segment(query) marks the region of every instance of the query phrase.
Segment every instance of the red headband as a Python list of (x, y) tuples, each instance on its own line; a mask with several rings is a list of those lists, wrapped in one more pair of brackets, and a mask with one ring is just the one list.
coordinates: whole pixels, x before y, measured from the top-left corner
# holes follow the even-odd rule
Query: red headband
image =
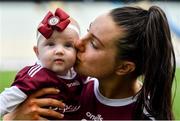
[(54, 15), (53, 14), (53, 13), (49, 11), (40, 24), (39, 28), (38, 26), (38, 30), (46, 39), (50, 38), (51, 34), (52, 36), (53, 30), (62, 31), (67, 27), (70, 22), (69, 18), (68, 20), (69, 16), (69, 15), (62, 10), (63, 9), (57, 8)]

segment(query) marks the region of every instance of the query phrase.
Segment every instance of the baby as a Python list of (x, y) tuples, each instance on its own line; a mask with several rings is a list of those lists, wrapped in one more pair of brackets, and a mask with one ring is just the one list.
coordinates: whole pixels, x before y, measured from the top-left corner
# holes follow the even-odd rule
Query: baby
[(73, 19), (69, 17), (69, 15), (59, 8), (57, 8), (54, 15), (52, 12), (48, 12), (38, 27), (37, 36), (37, 46), (34, 46), (34, 51), (38, 59), (38, 61), (35, 65), (26, 67), (21, 70), (16, 76), (15, 80), (10, 88), (6, 88), (0, 95), (0, 114), (1, 116), (7, 113), (12, 111), (21, 103), (32, 93), (38, 89), (46, 87), (54, 87), (58, 88), (61, 92), (57, 95), (49, 95), (45, 96), (55, 98), (61, 100), (66, 104), (65, 109), (61, 109), (56, 107), (47, 107), (55, 110), (65, 114), (63, 119), (70, 119), (74, 116), (71, 116), (78, 111), (80, 107), (79, 102), (79, 97), (81, 92), (82, 86), (82, 81), (86, 78), (79, 75), (74, 71), (73, 66), (76, 60), (76, 50), (74, 46), (75, 42), (79, 39), (79, 35), (80, 31), (78, 23)]

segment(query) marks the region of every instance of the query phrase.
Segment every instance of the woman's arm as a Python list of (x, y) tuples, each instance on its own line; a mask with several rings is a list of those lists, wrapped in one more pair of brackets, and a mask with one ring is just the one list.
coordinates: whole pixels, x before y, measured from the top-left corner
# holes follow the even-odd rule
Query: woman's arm
[(56, 100), (57, 99), (47, 98), (37, 98), (47, 94), (56, 94), (60, 91), (54, 88), (45, 88), (36, 92), (31, 95), (20, 105), (16, 109), (16, 110), (10, 113), (6, 114), (3, 118), (3, 120), (35, 120), (46, 119), (43, 117), (52, 117), (58, 119), (62, 119), (64, 115), (57, 112), (53, 110), (44, 108), (42, 107), (51, 106), (58, 107), (63, 109), (65, 106), (65, 104), (60, 101)]

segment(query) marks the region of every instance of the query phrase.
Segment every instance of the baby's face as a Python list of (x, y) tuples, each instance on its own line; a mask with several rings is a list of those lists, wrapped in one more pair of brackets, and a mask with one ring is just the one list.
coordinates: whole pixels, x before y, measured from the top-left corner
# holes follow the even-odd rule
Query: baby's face
[(44, 67), (49, 69), (57, 73), (58, 74), (62, 75), (66, 74), (69, 69), (74, 65), (76, 58), (76, 50), (74, 46), (76, 41), (80, 38), (79, 37), (78, 33), (70, 28), (67, 27), (63, 32), (59, 32), (55, 30), (50, 38), (46, 40), (40, 40), (38, 44), (38, 52), (37, 54), (38, 58), (41, 62)]

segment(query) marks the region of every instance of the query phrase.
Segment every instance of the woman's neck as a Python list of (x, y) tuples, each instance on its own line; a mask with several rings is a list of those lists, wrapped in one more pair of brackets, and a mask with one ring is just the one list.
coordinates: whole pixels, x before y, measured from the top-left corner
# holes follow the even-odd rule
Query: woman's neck
[(115, 78), (105, 79), (100, 79), (99, 82), (99, 90), (102, 95), (108, 98), (113, 99), (120, 99), (125, 98), (136, 95), (141, 88), (142, 84), (136, 79), (125, 78), (123, 77), (121, 78), (117, 77), (113, 77)]

